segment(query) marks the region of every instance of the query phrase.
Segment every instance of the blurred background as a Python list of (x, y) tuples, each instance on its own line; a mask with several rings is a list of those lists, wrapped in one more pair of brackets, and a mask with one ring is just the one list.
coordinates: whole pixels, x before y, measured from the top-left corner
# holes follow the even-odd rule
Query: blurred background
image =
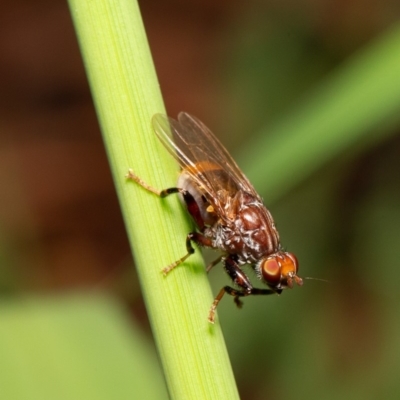
[[(316, 278), (305, 282), (304, 286), (271, 298), (248, 298), (239, 312), (228, 298), (219, 307), (219, 315), (242, 399), (252, 400), (305, 398), (342, 399), (397, 399), (400, 395), (400, 298), (399, 289), (400, 274), (400, 84), (400, 50), (400, 2), (393, 0), (299, 0), (199, 1), (151, 0), (139, 2), (168, 112), (172, 116), (185, 109), (205, 122), (229, 149), (264, 198), (277, 223), (284, 246), (299, 257), (301, 276)], [(67, 4), (56, 0), (3, 0), (0, 22), (0, 384), (18, 398), (62, 398), (91, 398), (94, 386), (98, 391), (92, 398), (127, 398), (136, 388), (135, 376), (153, 381), (154, 398), (163, 398), (165, 391), (117, 200)], [(209, 274), (214, 294), (228, 281), (221, 267)], [(62, 388), (54, 383), (67, 376)], [(105, 332), (94, 340), (90, 332)], [(140, 360), (141, 368), (135, 369), (134, 360)], [(378, 68), (383, 73), (371, 80)]]

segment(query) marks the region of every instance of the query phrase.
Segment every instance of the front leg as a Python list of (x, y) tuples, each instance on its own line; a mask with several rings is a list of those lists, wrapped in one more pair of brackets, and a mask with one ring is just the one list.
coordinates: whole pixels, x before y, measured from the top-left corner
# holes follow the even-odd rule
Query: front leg
[(237, 289), (228, 286), (223, 287), (215, 298), (210, 310), (208, 319), (210, 323), (214, 323), (216, 307), (226, 292), (227, 293), (234, 297), (234, 301), (238, 307), (242, 307), (242, 303), (238, 297), (242, 297), (252, 295), (267, 295), (279, 293), (281, 292), (281, 290), (277, 291), (270, 289), (262, 289), (254, 288), (245, 273), (242, 271), (237, 262), (236, 256), (232, 255), (229, 255), (224, 262), (225, 269), (228, 274), (236, 285), (237, 285), (241, 288)]
[(151, 186), (145, 182), (139, 177), (134, 173), (132, 169), (128, 169), (128, 173), (125, 177), (135, 182), (141, 186), (148, 191), (162, 198), (166, 197), (171, 194), (180, 193), (184, 195), (186, 192), (186, 190), (179, 188), (174, 187), (161, 190), (159, 190)]

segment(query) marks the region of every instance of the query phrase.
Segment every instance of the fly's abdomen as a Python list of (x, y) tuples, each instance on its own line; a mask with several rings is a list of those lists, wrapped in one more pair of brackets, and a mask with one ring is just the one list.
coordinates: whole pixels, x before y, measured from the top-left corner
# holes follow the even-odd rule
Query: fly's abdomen
[(216, 217), (213, 209), (211, 205), (208, 201), (204, 193), (198, 185), (189, 174), (184, 171), (183, 170), (179, 177), (178, 182), (178, 186), (188, 192), (189, 195), (182, 195), (181, 197), (187, 208), (192, 217), (200, 230), (202, 231), (206, 226), (210, 226), (214, 224), (216, 220)]

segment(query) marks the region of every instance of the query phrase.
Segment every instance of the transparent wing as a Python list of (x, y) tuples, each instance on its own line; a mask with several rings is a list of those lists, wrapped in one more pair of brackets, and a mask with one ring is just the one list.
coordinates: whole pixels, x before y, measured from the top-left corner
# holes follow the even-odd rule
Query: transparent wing
[[(218, 198), (218, 192), (229, 187), (230, 195), (233, 196), (237, 190), (242, 190), (248, 192), (259, 198), (258, 194), (232, 158), (228, 152), (212, 133), (201, 121), (187, 113), (181, 112), (178, 116), (178, 121), (161, 114), (156, 114), (152, 119), (153, 126), (156, 134), (165, 147), (178, 162), (182, 168), (186, 170), (197, 183), (201, 187), (210, 195), (210, 200)], [(223, 172), (223, 176), (215, 173), (215, 169), (205, 167), (211, 165), (219, 166)], [(199, 168), (202, 164), (205, 168)]]

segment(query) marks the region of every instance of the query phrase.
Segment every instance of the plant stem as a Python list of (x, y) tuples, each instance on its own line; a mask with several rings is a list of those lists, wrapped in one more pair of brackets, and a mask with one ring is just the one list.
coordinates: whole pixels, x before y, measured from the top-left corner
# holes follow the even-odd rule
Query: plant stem
[(71, 10), (83, 56), (129, 237), (132, 246), (146, 304), (165, 374), (171, 397), (175, 399), (238, 399), (236, 386), (219, 323), (211, 327), (207, 320), (208, 310), (213, 300), (199, 251), (166, 277), (162, 276), (161, 269), (185, 254), (185, 238), (190, 229), (187, 217), (175, 197), (162, 200), (125, 178), (128, 168), (132, 168), (141, 178), (153, 186), (161, 189), (176, 185), (177, 167), (172, 159), (157, 141), (151, 130), (151, 118), (154, 113), (165, 112), (137, 1), (132, 0), (69, 0)]

